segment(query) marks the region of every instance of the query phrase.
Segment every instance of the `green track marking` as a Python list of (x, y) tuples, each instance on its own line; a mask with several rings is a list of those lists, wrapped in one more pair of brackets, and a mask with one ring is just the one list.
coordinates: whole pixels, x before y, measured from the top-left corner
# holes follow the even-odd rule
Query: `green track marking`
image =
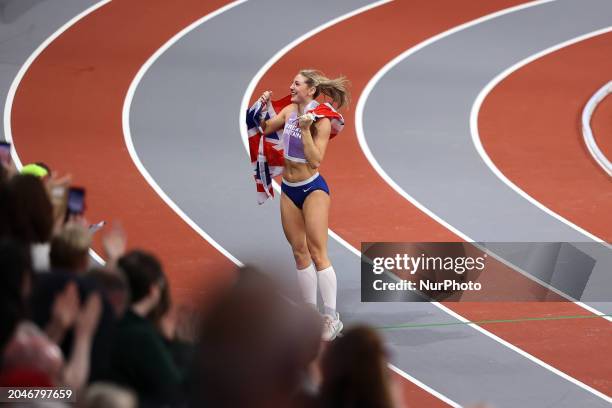
[(403, 324), (375, 327), (380, 330), (386, 330), (403, 329), (416, 328), (439, 327), (450, 326), (476, 324), (479, 325), (493, 324), (508, 323), (532, 322), (543, 321), (560, 320), (583, 319), (592, 319), (612, 316), (612, 314), (606, 314), (602, 315), (581, 315), (565, 316), (543, 317), (509, 319), (487, 320), (478, 321), (458, 322), (434, 323), (410, 324)]

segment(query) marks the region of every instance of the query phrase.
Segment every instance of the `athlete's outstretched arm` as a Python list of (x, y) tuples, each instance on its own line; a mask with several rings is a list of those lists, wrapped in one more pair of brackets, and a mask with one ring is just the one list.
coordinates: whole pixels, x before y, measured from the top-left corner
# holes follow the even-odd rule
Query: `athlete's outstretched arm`
[[(268, 120), (261, 120), (260, 126), (263, 131), (264, 135), (270, 134), (277, 131), (283, 127), (286, 120), (287, 107), (286, 107), (274, 117)], [(272, 93), (271, 91), (265, 91), (259, 99), (263, 103), (270, 103), (270, 100)]]

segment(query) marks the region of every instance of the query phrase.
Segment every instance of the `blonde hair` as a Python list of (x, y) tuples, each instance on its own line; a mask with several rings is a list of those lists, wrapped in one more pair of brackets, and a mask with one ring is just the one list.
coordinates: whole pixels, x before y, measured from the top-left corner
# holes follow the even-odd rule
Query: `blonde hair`
[(92, 241), (91, 235), (86, 227), (75, 222), (68, 222), (59, 234), (53, 237), (51, 241), (51, 247), (49, 256), (52, 268), (62, 268), (70, 270), (75, 270), (81, 267), (87, 258), (88, 250), (91, 245)]
[(350, 99), (349, 93), (347, 88), (350, 83), (346, 77), (342, 76), (332, 79), (326, 77), (321, 71), (312, 69), (303, 69), (298, 72), (299, 74), (306, 78), (306, 85), (317, 88), (313, 97), (315, 100), (321, 93), (331, 98), (338, 108), (339, 108), (349, 103)]
[(61, 241), (67, 246), (77, 251), (82, 251), (87, 252), (92, 243), (92, 238), (91, 234), (86, 227), (76, 222), (67, 222), (61, 231), (54, 239)]

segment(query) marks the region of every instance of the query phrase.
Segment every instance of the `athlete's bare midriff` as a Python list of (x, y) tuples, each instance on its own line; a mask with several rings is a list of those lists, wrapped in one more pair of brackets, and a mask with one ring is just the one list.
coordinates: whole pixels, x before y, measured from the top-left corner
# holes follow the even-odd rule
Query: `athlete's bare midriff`
[(317, 172), (317, 169), (313, 169), (308, 163), (293, 162), (285, 158), (285, 162), (282, 176), (286, 181), (294, 183), (306, 180), (312, 176)]

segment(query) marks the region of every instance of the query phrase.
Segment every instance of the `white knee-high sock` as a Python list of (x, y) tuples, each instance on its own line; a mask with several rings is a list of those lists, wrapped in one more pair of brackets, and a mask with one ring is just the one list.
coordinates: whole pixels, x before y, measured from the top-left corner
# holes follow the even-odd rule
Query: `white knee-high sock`
[(312, 305), (316, 308), (317, 300), (317, 273), (314, 264), (312, 264), (307, 267), (303, 269), (298, 269), (297, 272), (298, 282), (301, 289), (302, 295), (305, 302)]
[(336, 308), (337, 286), (337, 278), (332, 265), (318, 272), (318, 282), (325, 308), (325, 313), (334, 317), (336, 316)]

